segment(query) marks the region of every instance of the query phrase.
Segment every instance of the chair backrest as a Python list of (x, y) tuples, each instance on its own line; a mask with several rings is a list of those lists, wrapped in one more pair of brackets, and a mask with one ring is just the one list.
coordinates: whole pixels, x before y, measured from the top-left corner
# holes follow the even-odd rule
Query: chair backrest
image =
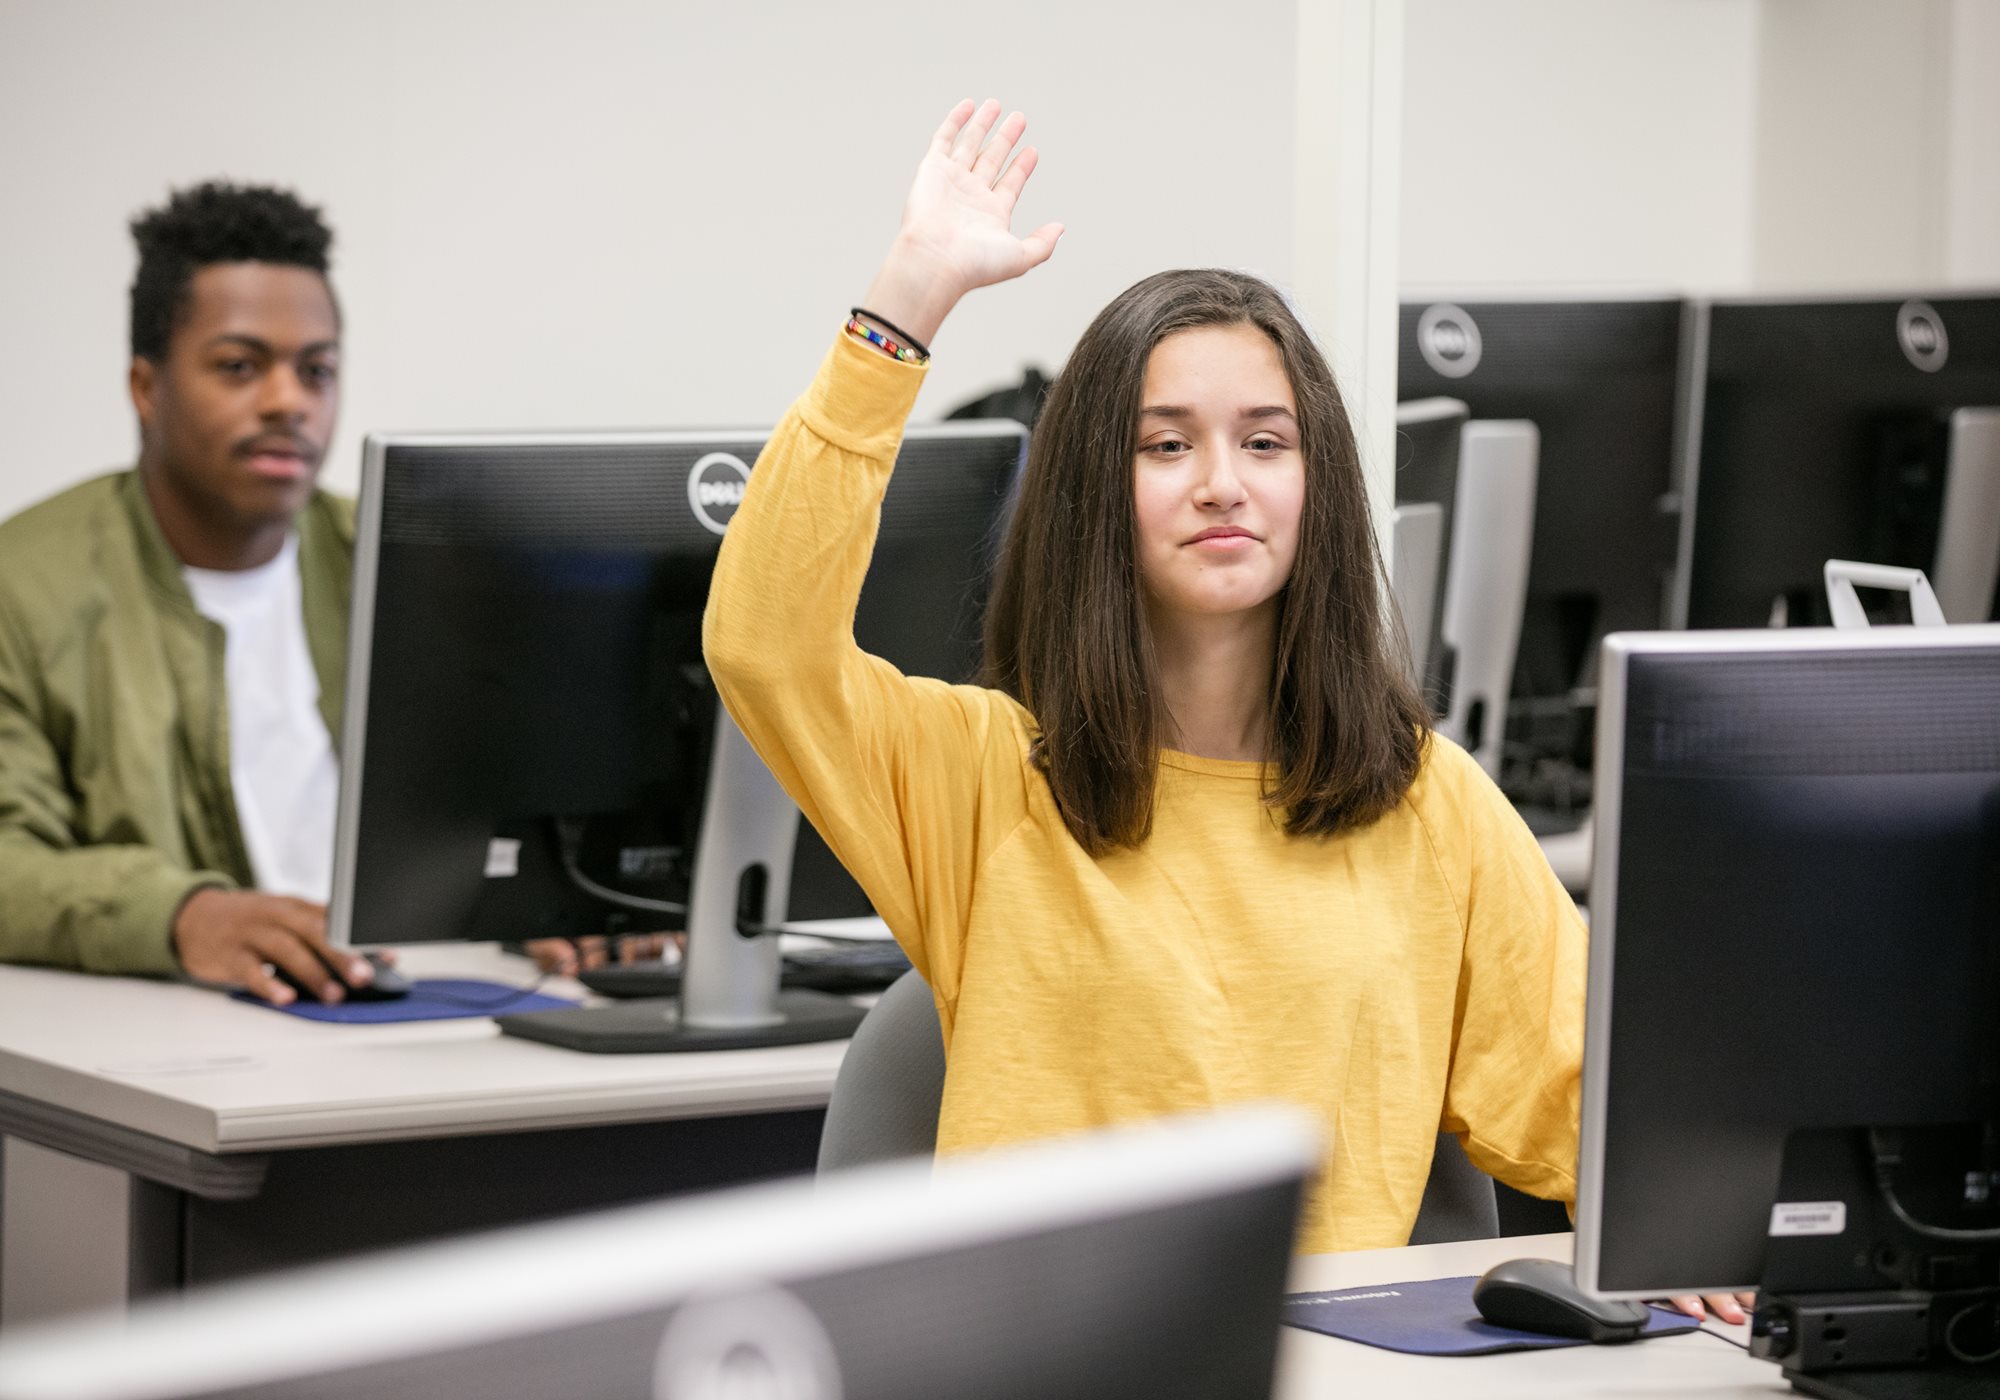
[(1450, 542), (1442, 637), (1457, 653), (1449, 707), (1437, 728), (1469, 751), (1491, 777), (1499, 777), (1506, 714), (1527, 597), (1538, 473), (1539, 437), (1534, 424), (1522, 421), (1480, 420), (1467, 423), (1463, 433), (1456, 517), (1463, 523)]
[[(817, 1168), (824, 1173), (895, 1158), (932, 1154), (935, 1148), (945, 1066), (941, 1032), (929, 986), (912, 970), (886, 990), (856, 1033), (838, 1073), (826, 1115)], [(1500, 1232), (1494, 1183), (1469, 1161), (1455, 1137), (1440, 1133), (1422, 1203), (1409, 1243), (1424, 1244), (1497, 1237)]]
[(1433, 643), (1437, 640), (1435, 623), (1445, 564), (1444, 509), (1436, 503), (1409, 503), (1395, 506), (1392, 516), (1391, 590), (1408, 640), (1411, 683), (1422, 690), (1430, 673)]
[(941, 1031), (929, 985), (914, 970), (904, 974), (884, 992), (856, 1032), (840, 1067), (826, 1114), (818, 1160), (820, 1173), (934, 1152), (945, 1068)]

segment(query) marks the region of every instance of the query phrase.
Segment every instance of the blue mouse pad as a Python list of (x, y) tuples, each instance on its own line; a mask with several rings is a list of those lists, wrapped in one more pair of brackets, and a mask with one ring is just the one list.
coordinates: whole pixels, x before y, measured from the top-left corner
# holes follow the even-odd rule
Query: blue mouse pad
[(234, 999), (307, 1020), (359, 1024), (379, 1024), (479, 1017), (520, 1012), (563, 1009), (575, 1006), (577, 1002), (539, 993), (523, 993), (517, 986), (481, 980), (451, 979), (418, 979), (407, 997), (384, 1001), (345, 1003), (330, 1006), (303, 1000), (284, 1007), (273, 1007), (246, 992), (231, 993)]
[[(1518, 1350), (1590, 1345), (1583, 1341), (1495, 1326), (1481, 1318), (1472, 1300), (1473, 1276), (1287, 1295), (1282, 1319), (1289, 1325), (1393, 1351), (1419, 1355), (1477, 1355)], [(1698, 1320), (1657, 1306), (1639, 1338), (1685, 1333), (1698, 1329)]]

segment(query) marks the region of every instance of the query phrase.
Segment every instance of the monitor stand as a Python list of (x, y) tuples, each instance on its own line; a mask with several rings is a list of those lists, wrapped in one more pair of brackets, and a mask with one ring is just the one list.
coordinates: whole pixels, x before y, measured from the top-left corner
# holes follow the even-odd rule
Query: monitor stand
[[(1770, 1238), (1750, 1352), (1777, 1362), (1794, 1391), (1826, 1400), (1963, 1400), (2000, 1394), (2000, 1343), (1993, 1320), (2000, 1308), (2000, 1240), (1972, 1237), (1992, 1234), (1994, 1209), (1982, 1203), (1950, 1209), (1933, 1202), (1921, 1211), (1947, 1209), (1964, 1240), (1939, 1240), (1913, 1230), (1889, 1207), (1870, 1148), (1871, 1136), (1860, 1129), (1797, 1129), (1787, 1139), (1776, 1200), (1772, 1222), (1789, 1224)], [(1912, 1129), (1905, 1173), (1951, 1189), (1971, 1180), (1964, 1166), (1980, 1157), (1978, 1125)]]
[(679, 1001), (631, 1001), (614, 1005), (518, 1014), (496, 1018), (502, 1033), (591, 1053), (648, 1053), (753, 1048), (840, 1039), (853, 1035), (866, 1010), (833, 994), (779, 989), (780, 961), (776, 935), (742, 930), (771, 929), (784, 922), (800, 814), (724, 708), (719, 705), (689, 903), (687, 952)]

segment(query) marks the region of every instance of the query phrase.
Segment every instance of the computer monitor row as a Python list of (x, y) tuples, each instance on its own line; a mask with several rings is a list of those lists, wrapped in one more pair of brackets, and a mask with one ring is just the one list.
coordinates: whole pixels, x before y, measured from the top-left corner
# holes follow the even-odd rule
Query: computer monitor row
[[(1761, 1287), (1753, 1349), (1781, 1363), (1798, 1391), (1838, 1399), (1994, 1394), (2000, 1382), (2000, 805), (2000, 627), (1697, 631), (1613, 636), (1603, 657), (1599, 818), (1605, 868), (1590, 941), (1575, 1270), (1586, 1289), (1629, 1298)], [(1277, 1300), (1301, 1177), (1320, 1159), (1309, 1126), (1240, 1117), (1204, 1124), (1157, 1125), (984, 1157), (929, 1177), (930, 1163), (897, 1165), (821, 1186), (764, 1187), (346, 1264), (0, 1343), (0, 1395), (25, 1399), (411, 1394), (510, 1396), (548, 1393), (1197, 1396), (1268, 1395)]]
[[(1949, 621), (2000, 619), (2000, 294), (1793, 300), (1680, 298), (1406, 299), (1402, 307), (1399, 398), (1446, 396), (1466, 404), (1471, 420), (1527, 420), (1541, 437), (1531, 556), (1508, 728), (1521, 759), (1509, 790), (1531, 803), (1562, 805), (1587, 798), (1594, 673), (1603, 636), (1629, 629), (1825, 624), (1830, 620), (1820, 570), (1829, 557), (1921, 568), (1930, 574)], [(1424, 443), (1411, 438), (1404, 459), (1419, 461)], [(1541, 789), (1529, 767), (1545, 759)]]

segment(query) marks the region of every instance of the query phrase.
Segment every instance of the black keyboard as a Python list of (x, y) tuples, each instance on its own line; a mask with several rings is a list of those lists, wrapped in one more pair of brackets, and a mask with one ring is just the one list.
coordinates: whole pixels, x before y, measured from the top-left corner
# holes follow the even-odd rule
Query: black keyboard
[[(845, 994), (882, 991), (912, 967), (908, 959), (892, 940), (874, 940), (821, 947), (803, 948), (781, 956), (781, 984), (786, 988), (815, 990)], [(597, 995), (620, 999), (673, 997), (680, 993), (681, 964), (653, 961), (610, 965), (579, 973), (577, 980)]]
[(884, 939), (803, 948), (782, 955), (781, 984), (786, 987), (840, 993), (882, 991), (911, 969), (912, 964), (895, 941)]

